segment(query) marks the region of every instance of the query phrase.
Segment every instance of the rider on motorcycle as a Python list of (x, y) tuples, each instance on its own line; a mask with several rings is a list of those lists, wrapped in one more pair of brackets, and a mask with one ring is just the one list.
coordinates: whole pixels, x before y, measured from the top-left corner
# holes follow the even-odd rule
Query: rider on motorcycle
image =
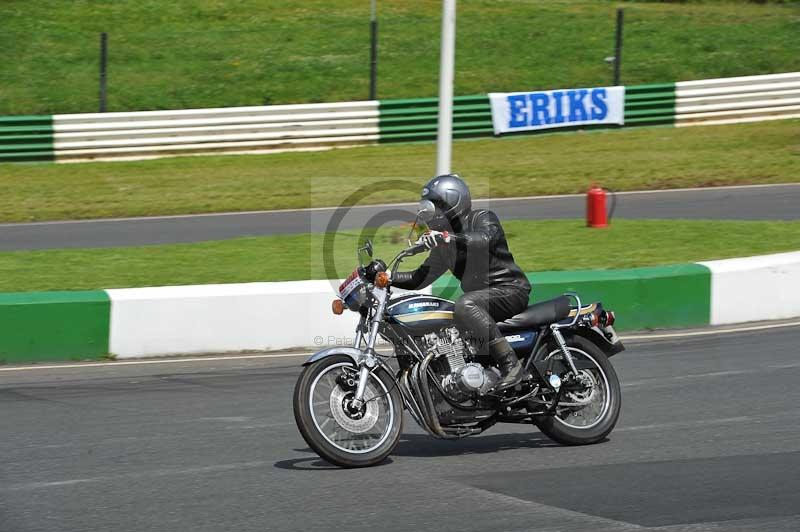
[(456, 173), (434, 177), (423, 188), (420, 202), (421, 206), (427, 201), (433, 204), (436, 214), (426, 221), (429, 229), (422, 237), (424, 243), (431, 249), (431, 253), (421, 266), (412, 272), (397, 272), (393, 279), (393, 286), (413, 290), (427, 286), (449, 269), (460, 281), (464, 294), (456, 301), (454, 316), (457, 326), (463, 335), (481, 343), (488, 342), (488, 353), (501, 371), (501, 379), (494, 388), (499, 391), (515, 386), (523, 379), (523, 368), (514, 351), (499, 330), (497, 323), (524, 311), (527, 306), (531, 286), (509, 250), (504, 231), (496, 214), (486, 209), (472, 209), (470, 192), (465, 182)]

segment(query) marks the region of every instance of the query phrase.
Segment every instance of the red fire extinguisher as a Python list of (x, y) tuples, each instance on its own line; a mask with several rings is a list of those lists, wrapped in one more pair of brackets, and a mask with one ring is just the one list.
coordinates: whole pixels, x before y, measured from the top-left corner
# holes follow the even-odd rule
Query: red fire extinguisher
[(587, 193), (587, 227), (603, 228), (609, 225), (616, 203), (616, 197), (610, 192), (612, 199), (612, 206), (610, 212), (607, 213), (606, 202), (607, 191), (594, 183)]

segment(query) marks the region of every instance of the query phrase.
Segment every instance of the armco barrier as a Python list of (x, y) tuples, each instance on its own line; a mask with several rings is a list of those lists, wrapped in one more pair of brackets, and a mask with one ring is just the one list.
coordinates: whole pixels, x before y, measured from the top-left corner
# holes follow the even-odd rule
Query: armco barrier
[(57, 115), (53, 117), (54, 149), (58, 161), (100, 158), (138, 158), (185, 154), (303, 149), (349, 145), (361, 145), (378, 142), (378, 106), (376, 101), (322, 104), (293, 105), (124, 113), (112, 113)]
[[(546, 300), (570, 291), (578, 293), (585, 302), (602, 301), (605, 307), (614, 310), (618, 315), (617, 328), (622, 331), (656, 328), (702, 326), (709, 324), (711, 279), (709, 269), (702, 265), (688, 264), (668, 266), (615, 270), (593, 270), (558, 272), (540, 272), (527, 274), (532, 286), (531, 302)], [(460, 294), (457, 279), (448, 275), (441, 278), (434, 283), (433, 294), (455, 296)]]
[(793, 118), (800, 118), (800, 72), (790, 73), (679, 82), (675, 84), (676, 101), (675, 106), (675, 122), (677, 127), (701, 125), (727, 124)]
[[(417, 98), (374, 101), (186, 110), (6, 117), (0, 117), (0, 161), (71, 161), (151, 158), (191, 154), (240, 153), (319, 149), (393, 142), (433, 141), (437, 136), (438, 98)], [(800, 72), (659, 84), (626, 86), (625, 127), (674, 124), (678, 126), (724, 124), (800, 117)], [(455, 96), (453, 112), (453, 134), (454, 138), (487, 137), (494, 135), (488, 95)], [(523, 132), (527, 134), (553, 133), (557, 129)]]
[[(7, 363), (101, 357), (108, 353), (124, 358), (218, 352), (275, 350), (300, 347), (325, 347), (352, 341), (356, 319), (354, 312), (335, 317), (329, 308), (337, 281), (280, 282), (122, 289), (91, 292), (0, 294), (0, 361)], [(784, 318), (800, 316), (800, 252), (681, 265), (620, 270), (594, 270), (567, 272), (541, 272), (528, 274), (533, 284), (532, 302), (546, 299), (567, 291), (577, 291), (586, 302), (599, 300), (618, 313), (617, 328), (622, 331), (650, 328), (687, 327)], [(427, 292), (454, 298), (458, 295), (457, 283), (449, 275), (438, 280)]]
[(104, 291), (83, 292), (7, 293), (0, 295), (0, 362), (6, 363), (98, 358), (108, 353), (110, 306), (109, 298)]

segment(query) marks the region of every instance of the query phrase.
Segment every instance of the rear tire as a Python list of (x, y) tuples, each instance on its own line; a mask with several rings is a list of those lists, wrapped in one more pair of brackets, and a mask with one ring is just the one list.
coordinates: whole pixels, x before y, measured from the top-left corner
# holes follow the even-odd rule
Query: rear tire
[[(593, 379), (604, 388), (602, 392), (606, 400), (596, 420), (592, 419), (583, 426), (570, 420), (576, 410), (579, 416), (582, 409), (590, 407), (585, 407), (559, 415), (551, 416), (536, 416), (533, 421), (543, 433), (554, 441), (566, 445), (584, 445), (597, 443), (605, 439), (617, 423), (621, 406), (621, 391), (617, 375), (611, 363), (601, 349), (589, 340), (579, 336), (567, 338), (567, 345), (573, 357), (593, 360), (596, 368), (584, 375), (585, 378)], [(551, 346), (546, 348), (548, 357), (560, 353), (557, 347)], [(579, 374), (585, 371), (579, 369)]]
[(346, 405), (348, 398), (352, 396), (352, 390), (345, 389), (336, 381), (336, 377), (349, 369), (357, 372), (358, 368), (349, 356), (339, 355), (324, 358), (304, 368), (295, 386), (293, 401), (294, 417), (301, 434), (308, 445), (321, 457), (334, 465), (350, 468), (373, 466), (385, 460), (397, 445), (402, 431), (403, 409), (402, 397), (391, 375), (380, 366), (371, 373), (364, 398), (369, 401), (357, 412), (348, 411)]

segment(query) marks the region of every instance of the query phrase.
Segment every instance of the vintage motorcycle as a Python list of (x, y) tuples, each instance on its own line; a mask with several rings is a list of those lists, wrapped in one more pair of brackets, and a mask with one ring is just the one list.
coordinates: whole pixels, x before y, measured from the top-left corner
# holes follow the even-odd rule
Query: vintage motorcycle
[[(404, 258), (429, 250), (420, 240), (403, 250), (388, 265), (372, 256), (372, 245), (368, 240), (362, 250), (369, 256), (369, 263), (358, 267), (339, 287), (339, 297), (333, 301), (333, 314), (342, 314), (346, 308), (360, 314), (354, 347), (329, 347), (308, 358), (295, 387), (293, 402), (295, 421), (306, 443), (325, 460), (342, 467), (373, 466), (388, 457), (400, 439), (404, 407), (421, 427), (436, 438), (453, 439), (479, 434), (498, 422), (535, 424), (543, 433), (560, 444), (579, 445), (600, 442), (611, 432), (618, 419), (621, 403), (620, 384), (609, 357), (625, 349), (613, 329), (615, 314), (598, 303), (582, 306), (579, 296), (573, 293), (529, 306), (524, 312), (497, 324), (524, 365), (526, 377), (518, 386), (496, 394), (493, 387), (501, 375), (479, 344), (461, 336), (453, 321), (454, 302), (439, 297), (409, 293), (392, 297), (392, 276)], [(375, 350), (379, 336), (391, 344), (393, 352), (388, 355)]]

